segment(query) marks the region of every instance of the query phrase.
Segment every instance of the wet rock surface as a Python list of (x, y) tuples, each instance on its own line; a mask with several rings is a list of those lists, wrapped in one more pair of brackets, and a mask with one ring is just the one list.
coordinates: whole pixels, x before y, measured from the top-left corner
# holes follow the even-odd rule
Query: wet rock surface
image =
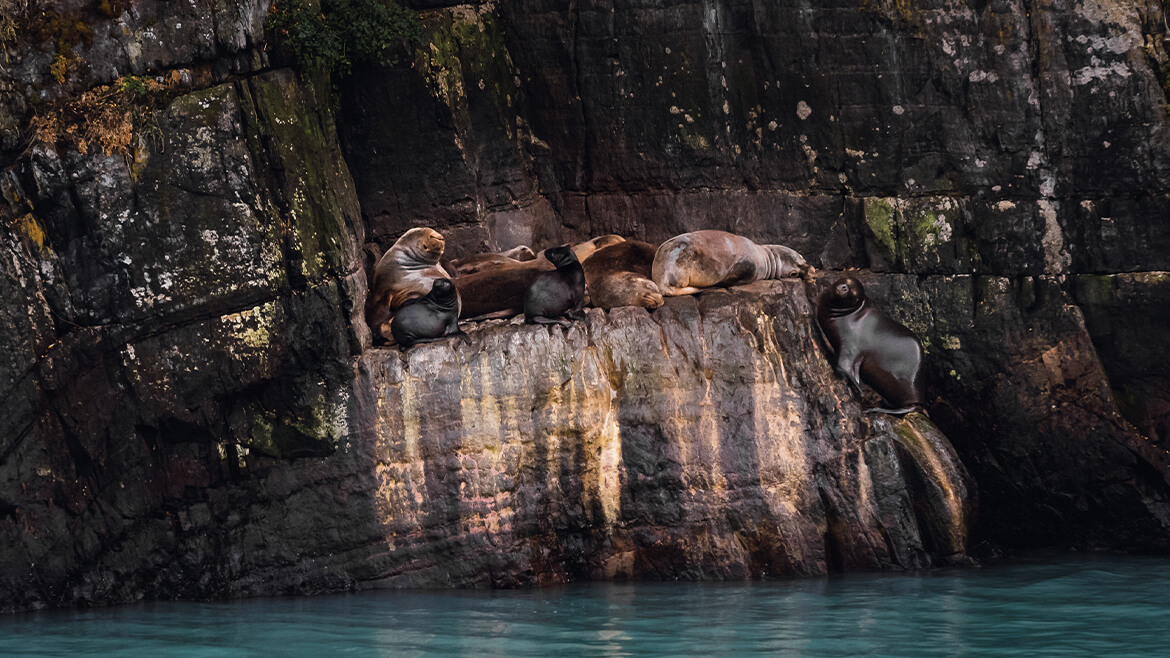
[[(519, 585), (591, 578), (737, 578), (962, 562), (961, 542), (1165, 552), (1170, 546), (1166, 439), (1170, 222), (1163, 6), (1154, 0), (869, 3), (815, 7), (745, 3), (562, 3), (511, 0), (495, 3), (418, 2), (427, 43), (395, 67), (360, 68), (337, 81), (269, 66), (262, 21), (268, 4), (59, 3), (57, 30), (84, 23), (92, 35), (72, 42), (38, 28), (5, 42), (0, 88), (0, 609), (410, 585)], [(526, 243), (538, 248), (611, 231), (655, 241), (705, 227), (792, 246), (825, 273), (856, 266), (871, 298), (921, 337), (928, 352), (930, 420), (870, 418), (825, 361), (803, 284), (785, 281), (673, 300), (661, 310), (593, 311), (570, 331), (485, 322), (464, 339), (399, 352), (369, 347), (362, 262), (417, 224), (444, 231), (451, 256)], [(125, 153), (26, 142), (30, 119), (90, 88), (130, 75), (175, 80)]]

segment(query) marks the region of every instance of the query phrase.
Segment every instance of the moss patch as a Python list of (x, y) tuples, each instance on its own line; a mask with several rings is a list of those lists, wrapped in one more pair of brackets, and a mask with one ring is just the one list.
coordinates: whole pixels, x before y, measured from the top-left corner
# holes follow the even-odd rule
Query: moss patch
[(123, 76), (106, 85), (95, 87), (75, 97), (64, 99), (40, 109), (30, 123), (34, 141), (53, 144), (64, 142), (73, 144), (83, 154), (95, 150), (110, 155), (128, 155), (136, 136), (153, 121), (153, 110), (163, 106), (188, 87), (180, 71), (175, 70), (166, 76)]
[(31, 213), (27, 213), (22, 216), (18, 217), (14, 220), (14, 224), (17, 230), (30, 245), (35, 245), (37, 250), (42, 256), (51, 255), (52, 251), (48, 245), (48, 238), (43, 228), (35, 215)]
[[(508, 114), (513, 104), (513, 65), (505, 44), (501, 28), (494, 14), (486, 8), (459, 7), (426, 12), (422, 15), (425, 31), (424, 44), (415, 52), (415, 65), (425, 75), (435, 94), (450, 108), (460, 134), (470, 134), (471, 124), (468, 94), (481, 94), (490, 97), (504, 115)], [(512, 126), (507, 126), (510, 135)]]
[(895, 241), (896, 199), (867, 197), (865, 200), (864, 211), (865, 220), (884, 255), (891, 260), (895, 257)]
[(883, 259), (914, 270), (954, 260), (954, 226), (960, 220), (959, 204), (948, 196), (930, 198), (866, 198), (864, 204), (865, 219)]
[(318, 85), (303, 78), (268, 76), (253, 79), (249, 84), (256, 105), (244, 110), (255, 117), (248, 120), (268, 138), (259, 140), (250, 135), (250, 146), (261, 160), (271, 162), (274, 168), (282, 172), (280, 201), (283, 207), (282, 219), (287, 223), (284, 238), (293, 262), (306, 281), (316, 281), (331, 272), (338, 273), (346, 269), (346, 251), (351, 239), (346, 223), (347, 211), (345, 204), (349, 175), (334, 140), (330, 113), (325, 109), (324, 93), (318, 89), (328, 87), (327, 77), (321, 74)]
[(416, 13), (388, 0), (275, 0), (270, 6), (265, 23), (266, 32), (272, 36), (277, 50), (291, 56), (303, 70), (348, 74), (355, 65), (366, 63), (385, 65), (394, 63), (410, 43), (416, 43), (422, 33)]

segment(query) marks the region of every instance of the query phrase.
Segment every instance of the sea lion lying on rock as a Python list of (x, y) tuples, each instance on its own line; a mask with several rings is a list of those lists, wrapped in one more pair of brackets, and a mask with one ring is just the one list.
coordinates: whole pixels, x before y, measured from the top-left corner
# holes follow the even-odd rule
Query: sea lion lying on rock
[[(580, 263), (584, 264), (590, 256), (598, 250), (617, 243), (624, 242), (625, 238), (616, 234), (608, 234), (573, 244), (571, 248)], [(546, 254), (547, 250), (543, 250), (537, 254), (538, 260), (542, 258), (548, 260)]]
[(653, 244), (635, 240), (627, 240), (597, 250), (583, 264), (587, 289), (591, 303), (595, 307), (608, 310), (612, 308), (624, 306), (639, 306), (653, 310), (663, 305), (664, 300), (656, 284), (650, 279), (656, 248)]
[(698, 293), (701, 288), (717, 286), (725, 287), (746, 284), (754, 281), (804, 275), (812, 269), (800, 254), (788, 247), (780, 245), (759, 245), (747, 238), (723, 231), (701, 230), (676, 236), (660, 245), (655, 256), (652, 269), (652, 278), (664, 297)]
[(525, 294), (542, 271), (554, 271), (557, 267), (548, 259), (548, 254), (552, 249), (569, 250), (573, 253), (594, 254), (598, 244), (608, 246), (626, 241), (621, 236), (608, 235), (568, 246), (564, 246), (542, 250), (535, 259), (523, 262), (496, 262), (494, 266), (454, 278), (461, 300), (461, 318), (478, 320), (496, 318), (507, 318), (524, 312)]
[(523, 245), (506, 251), (482, 254), (476, 254), (451, 261), (454, 276), (462, 276), (502, 266), (515, 265), (536, 259), (536, 254), (528, 247)]
[(862, 381), (871, 386), (893, 409), (875, 408), (867, 411), (902, 415), (915, 411), (923, 411), (924, 397), (924, 367), (923, 350), (914, 333), (875, 307), (866, 299), (863, 286), (857, 279), (848, 276), (839, 279), (818, 298), (817, 322), (836, 355), (835, 369), (847, 378), (860, 392)]
[(572, 249), (579, 263), (583, 264), (597, 251), (606, 247), (623, 242), (627, 239), (617, 234), (607, 234), (585, 241), (573, 245)]
[(574, 319), (583, 319), (582, 311), (585, 298), (585, 276), (583, 268), (573, 250), (568, 247), (556, 247), (546, 250), (545, 256), (557, 269), (553, 271), (543, 271), (538, 274), (526, 292), (524, 300), (525, 322), (545, 324), (566, 324), (562, 317)]
[(444, 336), (448, 336), (462, 333), (458, 326), (459, 300), (455, 286), (449, 279), (439, 278), (433, 281), (430, 292), (424, 296), (407, 301), (395, 312), (391, 326), (391, 333), (396, 342), (405, 350), (417, 343), (430, 342)]
[(378, 261), (375, 267), (370, 293), (367, 299), (366, 318), (371, 329), (385, 337), (390, 338), (389, 327), (382, 326), (389, 321), (393, 312), (410, 300), (429, 294), (435, 278), (451, 279), (450, 275), (439, 263), (445, 247), (444, 237), (434, 229), (420, 227), (407, 230)]
[(528, 289), (539, 274), (543, 271), (555, 269), (545, 258), (541, 257), (534, 260), (509, 266), (486, 269), (475, 273), (457, 277), (454, 282), (461, 299), (461, 318), (472, 319), (507, 318), (524, 312), (524, 297)]

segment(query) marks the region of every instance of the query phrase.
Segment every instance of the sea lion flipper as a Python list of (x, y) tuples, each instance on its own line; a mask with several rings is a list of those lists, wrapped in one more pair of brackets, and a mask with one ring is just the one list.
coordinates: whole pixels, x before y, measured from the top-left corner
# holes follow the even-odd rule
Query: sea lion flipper
[(535, 316), (531, 318), (525, 318), (528, 323), (547, 325), (558, 325), (565, 328), (571, 328), (573, 323), (562, 318), (549, 318), (542, 316)]
[(435, 338), (414, 338), (407, 344), (402, 342), (402, 348), (407, 349), (416, 345), (426, 343), (436, 342), (439, 339)]
[(837, 361), (835, 365), (835, 370), (848, 380), (860, 394), (862, 390), (860, 379), (860, 372), (861, 358), (851, 349), (842, 349), (838, 355)]
[(388, 300), (382, 300), (371, 304), (367, 313), (367, 324), (371, 327), (377, 327), (389, 321), (391, 315)]
[(876, 407), (868, 409), (864, 412), (868, 414), (879, 413), (883, 413), (896, 416), (903, 416), (913, 412), (918, 412), (926, 415), (925, 410), (921, 407), (913, 404), (912, 406), (904, 407), (897, 409), (891, 409)]
[(700, 288), (688, 286), (689, 287), (678, 287), (666, 286), (659, 284), (659, 288), (663, 296), (680, 296), (696, 294), (702, 291)]

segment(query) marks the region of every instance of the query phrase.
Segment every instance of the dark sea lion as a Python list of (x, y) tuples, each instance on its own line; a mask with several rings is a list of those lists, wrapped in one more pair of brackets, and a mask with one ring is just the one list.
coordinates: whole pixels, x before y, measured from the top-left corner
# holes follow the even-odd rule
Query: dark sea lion
[(561, 317), (581, 319), (585, 296), (585, 277), (583, 268), (573, 250), (564, 246), (547, 249), (544, 256), (555, 266), (557, 270), (540, 272), (529, 287), (524, 298), (524, 310), (526, 323), (565, 324)]
[(912, 331), (888, 316), (867, 301), (862, 284), (853, 277), (844, 277), (836, 281), (818, 300), (817, 322), (836, 355), (835, 369), (842, 374), (860, 391), (862, 381), (872, 387), (893, 409), (875, 408), (867, 411), (903, 415), (912, 411), (922, 411), (925, 398), (923, 349)]
[(376, 264), (366, 308), (367, 323), (373, 331), (389, 338), (388, 327), (383, 326), (390, 318), (393, 312), (411, 299), (424, 296), (430, 292), (434, 280), (439, 278), (450, 279), (450, 275), (439, 263), (445, 247), (445, 241), (441, 234), (429, 228), (413, 228), (404, 233)]
[(390, 329), (394, 339), (404, 350), (417, 343), (430, 342), (442, 337), (462, 333), (458, 327), (459, 301), (457, 290), (451, 280), (440, 278), (433, 281), (430, 292), (424, 296), (410, 300), (401, 306), (394, 314)]
[(640, 306), (652, 310), (662, 306), (664, 300), (656, 284), (650, 279), (656, 247), (652, 244), (636, 240), (627, 240), (596, 250), (582, 265), (585, 272), (586, 285), (592, 306), (607, 309), (624, 306)]
[(812, 269), (800, 254), (790, 248), (780, 245), (759, 245), (747, 238), (723, 231), (703, 230), (675, 236), (658, 247), (653, 264), (652, 279), (664, 296), (695, 294), (704, 287), (743, 285), (754, 281), (804, 275)]

